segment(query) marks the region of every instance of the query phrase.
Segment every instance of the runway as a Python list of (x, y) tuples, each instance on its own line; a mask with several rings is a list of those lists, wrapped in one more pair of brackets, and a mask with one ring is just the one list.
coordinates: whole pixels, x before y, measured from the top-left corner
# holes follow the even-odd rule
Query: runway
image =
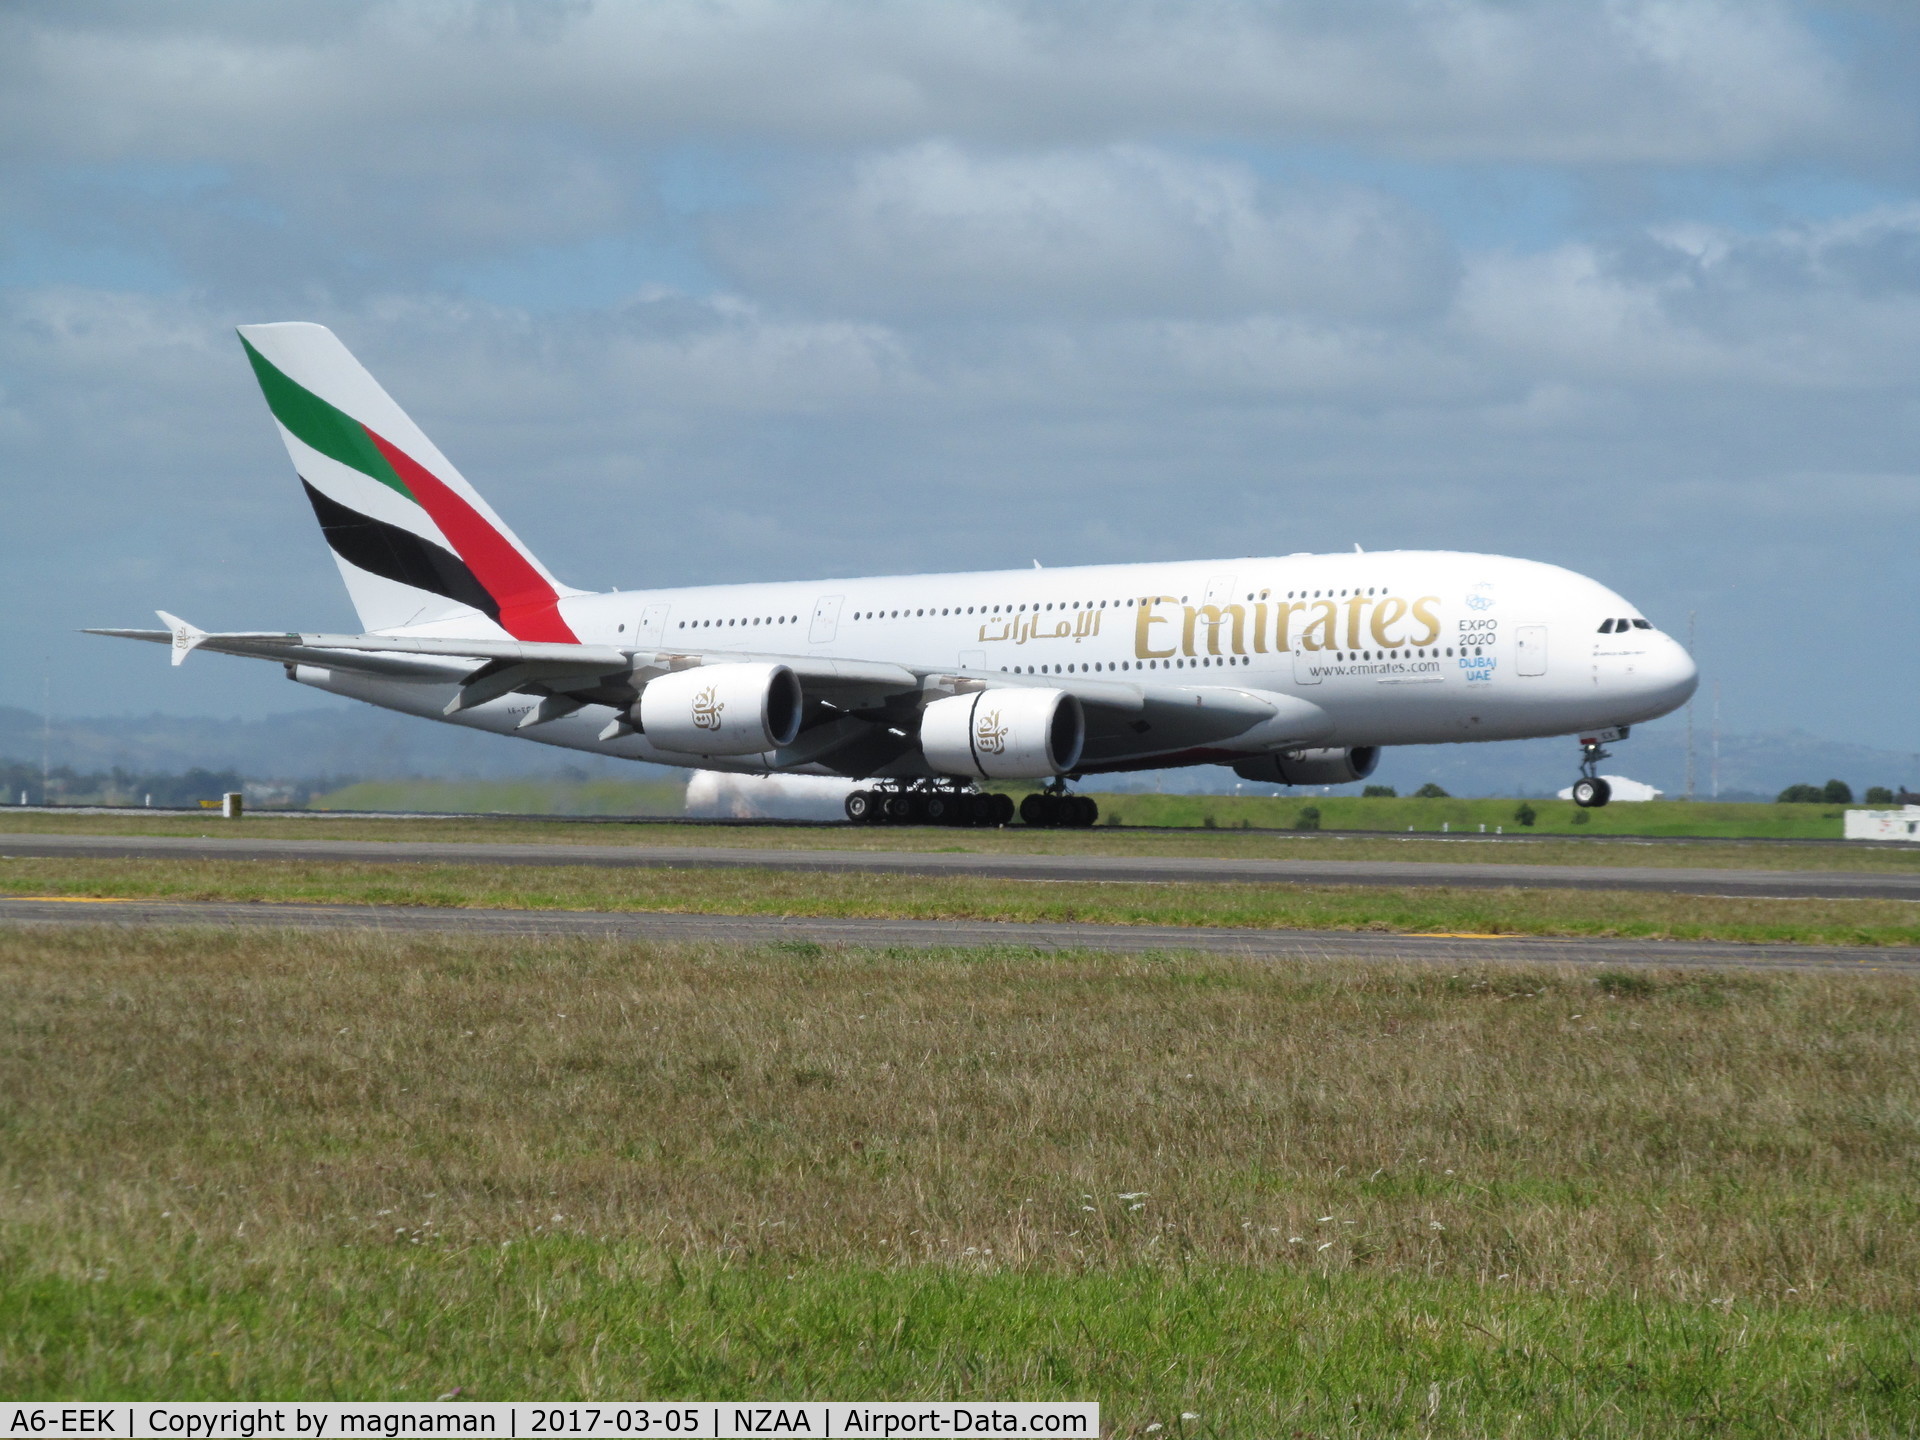
[(1628, 890), (1754, 898), (1886, 899), (1920, 901), (1920, 874), (1617, 866), (1588, 866), (1369, 860), (971, 854), (844, 850), (522, 843), (320, 840), (235, 837), (133, 837), (0, 834), (0, 855), (30, 857), (252, 860), (637, 868), (768, 869), (787, 871), (1150, 884), (1181, 883), (1309, 884), (1418, 887)]
[(1028, 949), (1130, 953), (1206, 953), (1272, 960), (1350, 959), (1448, 964), (1496, 962), (1766, 969), (1806, 969), (1920, 973), (1920, 947), (1880, 948), (1593, 939), (1520, 938), (1092, 924), (831, 919), (658, 913), (546, 911), (207, 902), (95, 901), (0, 896), (0, 925), (206, 925), (220, 927), (367, 931), (385, 934), (460, 933), (494, 936), (577, 937), (661, 943), (812, 944), (853, 949)]

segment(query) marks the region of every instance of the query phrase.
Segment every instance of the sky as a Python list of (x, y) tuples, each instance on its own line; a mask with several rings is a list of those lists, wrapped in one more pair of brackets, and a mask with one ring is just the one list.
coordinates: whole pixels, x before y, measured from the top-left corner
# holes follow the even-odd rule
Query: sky
[(1859, 744), (1920, 751), (1913, 631), (1920, 474), (1920, 7), (1699, 0), (951, 1), (755, 0), (122, 3), (12, 0), (0, 22), (0, 703), (66, 712), (256, 715), (320, 702), (267, 666), (208, 656), (173, 672), (160, 651), (73, 634), (82, 625), (145, 625), (160, 606), (207, 628), (354, 629), (351, 610), (232, 334), (234, 324), (306, 318), (330, 325), (560, 577), (585, 589), (1350, 549), (1451, 548), (1530, 556), (1596, 576), (1695, 647), (1730, 732), (1797, 728)]

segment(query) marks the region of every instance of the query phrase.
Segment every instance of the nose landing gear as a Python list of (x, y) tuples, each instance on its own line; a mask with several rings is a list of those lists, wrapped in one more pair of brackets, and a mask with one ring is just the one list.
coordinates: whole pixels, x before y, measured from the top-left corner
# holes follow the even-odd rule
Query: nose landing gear
[(1598, 808), (1606, 805), (1611, 798), (1611, 787), (1606, 779), (1595, 775), (1579, 779), (1573, 787), (1573, 797), (1575, 804), (1583, 808)]
[(1581, 736), (1579, 740), (1582, 758), (1580, 765), (1581, 777), (1572, 788), (1572, 799), (1580, 808), (1599, 808), (1608, 804), (1612, 795), (1610, 783), (1596, 772), (1599, 762), (1610, 757), (1610, 752), (1604, 748), (1604, 742), (1628, 738), (1628, 727), (1620, 726)]

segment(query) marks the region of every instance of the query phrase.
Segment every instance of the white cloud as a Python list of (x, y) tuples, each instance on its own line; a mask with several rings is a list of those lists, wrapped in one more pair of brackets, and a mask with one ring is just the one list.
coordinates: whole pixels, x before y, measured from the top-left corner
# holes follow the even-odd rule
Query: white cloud
[(1699, 224), (1654, 231), (1625, 243), (1574, 242), (1537, 255), (1483, 254), (1472, 259), (1461, 293), (1457, 324), (1477, 342), (1563, 377), (1639, 388), (1738, 385), (1816, 391), (1904, 386), (1920, 366), (1920, 206), (1902, 206), (1751, 235)]
[(1261, 182), (1249, 166), (1136, 145), (1088, 150), (979, 154), (944, 140), (863, 156), (841, 177), (813, 177), (786, 208), (740, 216), (720, 234), (719, 254), (748, 284), (850, 312), (1169, 314), (1230, 312), (1278, 307), (1306, 313), (1381, 315), (1438, 308), (1453, 276), (1450, 248), (1432, 223), (1399, 201), (1350, 187), (1300, 186), (1291, 193)]
[(217, 158), (230, 163), (281, 163), (349, 147), (373, 169), (432, 169), (449, 129), (483, 150), (513, 127), (556, 125), (616, 146), (671, 144), (696, 136), (761, 143), (884, 146), (927, 133), (1041, 147), (1197, 131), (1248, 138), (1365, 144), (1420, 157), (1580, 163), (1694, 163), (1878, 146), (1885, 140), (1815, 31), (1779, 0), (1535, 0), (1401, 0), (1060, 4), (989, 0), (876, 8), (846, 0), (659, 0), (643, 5), (329, 4), (27, 7), (0, 22), (6, 79), (0, 126), (12, 146), (87, 160)]

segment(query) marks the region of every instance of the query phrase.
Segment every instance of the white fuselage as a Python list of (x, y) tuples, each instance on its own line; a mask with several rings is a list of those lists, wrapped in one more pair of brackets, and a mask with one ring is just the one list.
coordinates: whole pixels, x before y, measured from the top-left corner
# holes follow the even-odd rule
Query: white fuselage
[[(1426, 744), (1560, 735), (1643, 722), (1682, 706), (1696, 685), (1696, 668), (1682, 646), (1641, 619), (1637, 609), (1602, 584), (1556, 566), (1510, 558), (1449, 552), (1378, 552), (732, 585), (571, 596), (560, 602), (566, 620), (582, 643), (946, 667), (977, 675), (1055, 675), (1155, 686), (1228, 686), (1297, 697), (1325, 710), (1335, 729), (1317, 743), (1334, 747)], [(601, 739), (611, 710), (590, 707), (522, 734), (549, 744), (659, 763), (739, 770), (769, 769), (770, 757), (707, 758), (657, 749), (640, 733)], [(452, 690), (299, 666), (294, 678), (344, 695), (436, 718)], [(1144, 740), (1134, 753), (1088, 760), (1085, 771), (1230, 761), (1245, 751), (1234, 745), (1164, 749)], [(453, 724), (512, 732), (535, 702), (519, 694), (453, 715)]]

